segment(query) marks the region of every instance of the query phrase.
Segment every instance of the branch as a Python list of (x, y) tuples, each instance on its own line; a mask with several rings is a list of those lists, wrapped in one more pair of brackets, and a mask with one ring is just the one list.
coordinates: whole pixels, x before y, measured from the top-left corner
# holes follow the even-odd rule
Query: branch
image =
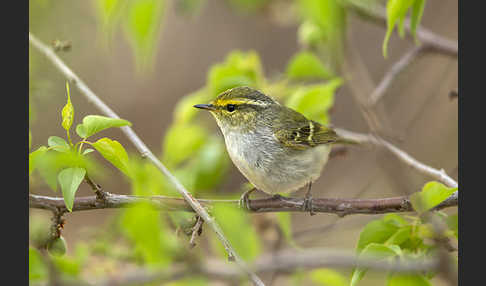
[(372, 135), (353, 132), (342, 129), (336, 128), (335, 131), (341, 136), (347, 139), (355, 141), (361, 144), (369, 144), (381, 146), (386, 148), (392, 153), (399, 159), (409, 166), (413, 168), (419, 172), (429, 176), (441, 182), (450, 187), (458, 187), (458, 183), (453, 179), (447, 175), (443, 169), (439, 170), (424, 164), (412, 157), (404, 151), (395, 146), (381, 138)]
[[(389, 261), (379, 259), (373, 256), (357, 256), (354, 252), (331, 249), (316, 248), (298, 251), (283, 251), (273, 254), (268, 254), (260, 257), (250, 268), (257, 273), (267, 273), (277, 271), (284, 273), (292, 273), (297, 269), (336, 268), (350, 269), (357, 266), (373, 270), (399, 272), (402, 273), (409, 273), (439, 270), (439, 260), (435, 257), (423, 260), (415, 259), (404, 259)], [(215, 280), (232, 281), (241, 277), (241, 273), (234, 267), (225, 263), (218, 259), (209, 259), (203, 264), (193, 265), (191, 268), (184, 265), (172, 265), (169, 273), (167, 270), (152, 272), (142, 269), (120, 276), (115, 279), (111, 279), (103, 281), (99, 281), (96, 285), (129, 285), (172, 280), (186, 276), (204, 275), (204, 276)]]
[[(414, 211), (408, 197), (404, 196), (378, 199), (348, 199), (326, 198), (312, 198), (313, 211), (323, 213), (333, 213), (341, 216), (353, 214), (380, 214), (394, 212), (409, 212)], [(154, 196), (146, 197), (112, 194), (105, 191), (106, 197), (104, 201), (98, 200), (96, 196), (79, 197), (75, 198), (72, 212), (99, 209), (124, 208), (132, 207), (141, 203), (149, 203), (154, 209), (166, 211), (179, 211), (194, 212), (190, 205), (184, 200), (180, 198), (161, 196)], [(269, 212), (307, 212), (303, 207), (306, 199), (302, 198), (271, 197), (263, 199), (253, 199), (249, 201), (249, 209), (244, 209), (250, 212), (258, 213)], [(63, 198), (59, 197), (52, 197), (29, 194), (29, 207), (54, 211), (55, 210), (63, 213), (67, 212)], [(199, 199), (198, 202), (205, 207), (210, 208), (216, 204), (231, 204), (237, 207), (239, 200), (213, 200)], [(453, 194), (452, 196), (437, 206), (435, 209), (441, 209), (458, 205), (458, 196)]]
[[(453, 41), (451, 40), (436, 34), (426, 28), (419, 26), (416, 30), (416, 34), (417, 38), (421, 44), (429, 47), (441, 53), (457, 57), (458, 55), (458, 45), (457, 41)], [(377, 7), (373, 9), (354, 3), (354, 1), (347, 1), (346, 6), (364, 19), (375, 23), (385, 27), (387, 26), (387, 21), (386, 10), (382, 7), (377, 6)], [(406, 33), (408, 38), (413, 39), (413, 38), (410, 32), (410, 20), (407, 18), (404, 23), (404, 27), (408, 33)]]
[(393, 82), (403, 70), (404, 70), (423, 52), (429, 49), (425, 46), (416, 46), (411, 50), (404, 55), (396, 62), (393, 65), (386, 73), (383, 77), (380, 82), (373, 91), (368, 100), (368, 105), (372, 106), (376, 104), (382, 96), (384, 96), (386, 92)]
[[(264, 285), (262, 281), (253, 273), (247, 269), (244, 262), (237, 254), (217, 223), (179, 181), (160, 161), (148, 148), (145, 144), (129, 126), (124, 126), (120, 128), (141, 154), (143, 157), (147, 157), (169, 180), (192, 208), (204, 221), (208, 225), (212, 228), (228, 253), (230, 259), (235, 260), (242, 270), (246, 272), (255, 285)], [(75, 85), (82, 94), (99, 110), (108, 117), (117, 118), (120, 117), (100, 99), (55, 53), (51, 48), (40, 41), (29, 32), (29, 41), (34, 47), (51, 61), (54, 65), (67, 79), (71, 84)]]

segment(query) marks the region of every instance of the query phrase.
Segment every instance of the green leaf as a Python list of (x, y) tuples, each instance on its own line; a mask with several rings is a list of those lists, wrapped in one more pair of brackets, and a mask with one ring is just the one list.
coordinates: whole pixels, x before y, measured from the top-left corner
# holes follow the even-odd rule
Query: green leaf
[(73, 206), (75, 194), (79, 186), (83, 180), (86, 174), (86, 170), (82, 168), (68, 168), (61, 171), (58, 175), (58, 179), (63, 195), (65, 203), (67, 209), (71, 212)]
[(390, 286), (430, 286), (432, 285), (429, 280), (422, 275), (404, 274), (393, 274), (389, 279), (387, 285)]
[(107, 37), (111, 37), (115, 24), (117, 24), (120, 18), (122, 10), (123, 5), (123, 1), (115, 0), (99, 0), (95, 1), (96, 6), (95, 7), (98, 13), (97, 13), (102, 23), (102, 27), (104, 32), (105, 32)]
[(397, 226), (397, 227), (401, 227), (409, 225), (408, 221), (406, 220), (401, 216), (395, 213), (390, 213), (383, 216), (383, 221), (391, 223)]
[(43, 146), (41, 146), (36, 150), (30, 153), (29, 156), (29, 176), (30, 176), (37, 165), (38, 159), (42, 156), (47, 152), (47, 147)]
[(238, 86), (248, 86), (257, 88), (262, 85), (264, 78), (261, 63), (258, 55), (256, 52), (252, 51), (246, 53), (239, 51), (232, 51), (226, 58), (224, 62), (212, 66), (208, 74), (207, 85), (211, 96), (215, 96), (228, 89)]
[(285, 104), (287, 106), (303, 114), (308, 118), (319, 122), (325, 125), (329, 121), (327, 112), (332, 106), (334, 102), (334, 94), (337, 88), (342, 85), (343, 81), (341, 78), (336, 78), (325, 84), (322, 84), (299, 87), (294, 93), (290, 95)]
[[(364, 257), (363, 256), (379, 260), (385, 259), (396, 256), (400, 254), (399, 250), (396, 246), (390, 245), (386, 245), (375, 243), (370, 243), (364, 248), (360, 254), (360, 257)], [(367, 271), (368, 270), (364, 268), (356, 267), (353, 272), (350, 285), (355, 286), (360, 281)]]
[(67, 152), (70, 150), (70, 146), (69, 145), (63, 138), (56, 136), (50, 136), (48, 139), (48, 146), (50, 147), (54, 150), (60, 152)]
[(129, 166), (129, 162), (128, 155), (124, 148), (118, 141), (108, 138), (104, 137), (91, 144), (102, 156), (116, 167), (126, 175), (130, 177)]
[(31, 247), (29, 247), (29, 280), (33, 282), (36, 281), (42, 280), (47, 278), (48, 274), (48, 269), (44, 262), (40, 253), (35, 248)]
[(418, 39), (416, 33), (417, 28), (421, 21), (426, 1), (427, 0), (414, 0), (414, 2), (412, 6), (411, 16), (410, 27), (410, 31), (413, 36), (414, 36), (415, 42), (417, 44), (419, 44)]
[[(213, 210), (213, 214), (216, 220), (221, 227), (225, 235), (233, 246), (238, 254), (246, 261), (250, 261), (256, 258), (260, 254), (262, 249), (260, 240), (253, 226), (250, 222), (248, 215), (242, 210), (233, 206), (222, 204), (215, 204)], [(222, 255), (226, 255), (226, 253), (219, 242), (214, 242), (217, 248)]]
[(96, 115), (89, 115), (83, 118), (83, 123), (77, 125), (76, 130), (77, 134), (82, 138), (86, 138), (91, 136), (103, 130), (114, 127), (131, 126), (131, 123), (128, 121), (123, 119), (119, 119), (102, 116)]
[(304, 20), (300, 26), (299, 26), (297, 34), (298, 38), (298, 42), (303, 46), (308, 46), (314, 48), (318, 46), (325, 38), (325, 31), (318, 26), (318, 25), (311, 21), (307, 20)]
[[(388, 42), (395, 26), (397, 21), (404, 18), (409, 8), (413, 3), (414, 0), (389, 0), (387, 3), (387, 30), (383, 44), (383, 54), (384, 58), (387, 58), (387, 50)], [(399, 24), (399, 29), (403, 29), (403, 20)]]
[(29, 131), (29, 151), (30, 151), (32, 144), (32, 135), (30, 129)]
[(62, 169), (74, 167), (82, 168), (86, 170), (95, 178), (93, 179), (100, 178), (104, 173), (104, 169), (99, 166), (97, 162), (87, 157), (83, 156), (72, 150), (68, 152), (48, 152), (38, 158), (36, 164), (36, 168), (41, 176), (52, 190), (56, 191), (58, 182), (58, 174)]
[(68, 82), (66, 82), (66, 87), (68, 99), (66, 104), (63, 108), (61, 113), (62, 115), (62, 125), (65, 130), (68, 131), (72, 125), (74, 117), (74, 109), (70, 99), (70, 95), (69, 86)]
[(346, 27), (346, 10), (338, 0), (329, 0), (325, 1), (319, 0), (299, 0), (297, 2), (300, 13), (304, 22), (310, 22), (319, 28), (320, 32), (313, 34), (320, 34), (321, 36), (320, 43), (322, 43), (321, 47), (324, 47), (329, 60), (335, 62), (330, 65), (335, 69), (343, 56)]
[(358, 253), (362, 251), (368, 244), (373, 243), (383, 243), (398, 231), (398, 227), (392, 223), (381, 220), (376, 220), (372, 221), (365, 226), (361, 232), (357, 246)]
[(403, 227), (398, 230), (392, 236), (386, 240), (385, 244), (388, 245), (400, 245), (409, 239), (411, 235), (412, 227), (413, 226), (407, 226)]
[(157, 45), (159, 36), (166, 8), (166, 2), (162, 0), (140, 0), (138, 1), (130, 1), (126, 3), (126, 13), (124, 17), (125, 22), (123, 28), (135, 52), (137, 67), (138, 69), (152, 67), (154, 52)]
[(312, 281), (320, 285), (327, 286), (347, 286), (349, 283), (345, 277), (343, 275), (336, 271), (331, 269), (318, 269), (310, 272), (310, 277)]
[(175, 166), (194, 155), (203, 145), (206, 141), (208, 136), (206, 129), (205, 129), (198, 125), (188, 123), (190, 124), (176, 124), (171, 126), (164, 137), (163, 148), (163, 161), (169, 166)]
[(326, 67), (324, 65), (317, 56), (310, 52), (304, 51), (300, 52), (292, 57), (286, 69), (286, 73), (289, 78), (298, 80), (301, 79), (328, 79), (334, 76), (332, 72)]
[(433, 181), (426, 183), (421, 192), (413, 193), (410, 197), (410, 201), (413, 207), (418, 213), (422, 213), (438, 205), (446, 199), (455, 192), (459, 188), (449, 188), (442, 184), (438, 182)]

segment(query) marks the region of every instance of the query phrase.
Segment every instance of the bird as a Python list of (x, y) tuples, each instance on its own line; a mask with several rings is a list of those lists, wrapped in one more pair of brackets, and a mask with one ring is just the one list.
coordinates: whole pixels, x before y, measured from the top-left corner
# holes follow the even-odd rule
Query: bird
[(271, 97), (253, 88), (246, 86), (240, 86), (222, 92), (213, 100), (206, 104), (198, 104), (193, 107), (209, 111), (214, 118), (222, 133), (229, 156), (236, 167), (254, 187), (242, 195), (240, 199), (240, 206), (244, 205), (249, 209), (249, 194), (256, 190), (278, 197), (282, 194), (294, 192), (307, 185), (308, 189), (305, 198), (303, 207), (313, 213), (311, 203), (311, 187), (313, 182), (318, 179), (324, 166), (328, 160), (332, 144), (337, 143), (349, 143), (346, 139), (342, 138), (331, 128), (307, 118), (302, 114), (280, 103)]

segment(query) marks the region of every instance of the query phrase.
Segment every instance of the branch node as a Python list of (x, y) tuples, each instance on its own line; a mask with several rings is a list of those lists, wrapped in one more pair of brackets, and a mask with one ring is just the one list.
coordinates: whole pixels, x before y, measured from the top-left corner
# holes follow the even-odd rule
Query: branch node
[(149, 153), (149, 151), (146, 151), (146, 150), (142, 152), (141, 153), (140, 155), (142, 159), (143, 157), (143, 159), (148, 157)]
[(191, 249), (195, 247), (196, 245), (195, 240), (196, 236), (200, 236), (202, 233), (202, 226), (204, 221), (203, 220), (200, 216), (196, 216), (196, 222), (192, 229), (192, 233), (190, 241), (189, 246)]
[(100, 185), (94, 182), (89, 178), (87, 174), (86, 173), (85, 178), (86, 182), (88, 183), (94, 192), (95, 192), (97, 201), (102, 203), (106, 203), (106, 200), (109, 194), (108, 192), (103, 191), (103, 190)]

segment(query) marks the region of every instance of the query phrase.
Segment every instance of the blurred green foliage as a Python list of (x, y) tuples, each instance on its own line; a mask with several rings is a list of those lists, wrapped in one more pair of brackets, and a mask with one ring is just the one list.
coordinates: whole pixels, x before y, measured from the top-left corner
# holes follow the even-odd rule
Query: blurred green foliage
[(165, 231), (167, 228), (165, 221), (161, 218), (159, 211), (155, 210), (150, 205), (140, 204), (140, 205), (124, 210), (121, 220), (121, 228), (124, 234), (133, 242), (135, 254), (141, 263), (154, 268), (165, 267), (171, 263), (174, 252), (176, 252), (179, 245), (177, 239), (172, 232)]
[(289, 79), (300, 80), (325, 79), (329, 79), (334, 76), (332, 72), (325, 66), (317, 56), (310, 52), (306, 51), (302, 51), (293, 56), (290, 60), (286, 70), (286, 74)]
[(331, 269), (323, 268), (321, 269), (317, 269), (310, 272), (310, 277), (313, 282), (317, 285), (328, 286), (345, 286), (349, 285), (349, 282), (347, 278), (343, 275), (337, 271)]
[(340, 78), (336, 78), (325, 84), (319, 84), (299, 87), (286, 101), (287, 106), (300, 112), (310, 119), (315, 120), (324, 124), (329, 124), (328, 112), (334, 102), (334, 94), (336, 90), (343, 82)]
[(383, 44), (383, 54), (386, 59), (388, 53), (387, 50), (388, 42), (395, 26), (398, 25), (398, 30), (399, 36), (403, 38), (405, 33), (404, 30), (404, 23), (407, 14), (409, 10), (411, 14), (410, 20), (412, 21), (410, 23), (411, 33), (415, 38), (417, 45), (418, 41), (416, 35), (416, 30), (421, 20), (426, 0), (389, 0), (386, 7), (387, 13), (387, 30)]
[(338, 0), (297, 0), (299, 11), (302, 18), (302, 25), (299, 32), (300, 39), (303, 44), (311, 47), (320, 52), (320, 54), (333, 69), (333, 71), (337, 71), (344, 55), (344, 42), (347, 23), (346, 18), (347, 13), (345, 8), (340, 4)]
[[(383, 259), (417, 258), (424, 257), (434, 252), (436, 247), (431, 240), (435, 235), (431, 224), (424, 220), (422, 216), (404, 216), (392, 213), (384, 215), (383, 218), (369, 222), (362, 230), (356, 248), (358, 254), (377, 256)], [(451, 195), (458, 188), (448, 188), (437, 182), (432, 181), (425, 184), (422, 191), (414, 193), (410, 197), (413, 206), (419, 215), (435, 206), (439, 204)], [(433, 271), (428, 273), (409, 275), (401, 275), (389, 273), (387, 285), (430, 285), (430, 279), (436, 275)], [(449, 228), (445, 233), (439, 234), (457, 240), (457, 214), (453, 215), (448, 215), (440, 211), (435, 212)], [(356, 268), (352, 274), (351, 285), (357, 285), (358, 283), (366, 273), (366, 269), (360, 268)]]
[(442, 184), (441, 183), (432, 181), (427, 183), (423, 188), (421, 192), (416, 192), (410, 196), (410, 200), (414, 208), (418, 213), (422, 213), (438, 205), (439, 204), (455, 192), (459, 188), (449, 188)]
[(158, 45), (158, 41), (162, 28), (165, 15), (166, 3), (164, 0), (139, 0), (135, 1), (117, 0), (97, 0), (93, 2), (100, 22), (100, 28), (103, 33), (105, 43), (109, 43), (112, 38), (114, 33), (120, 25), (123, 30), (124, 34), (134, 50), (135, 61), (138, 73), (153, 68), (153, 64), (155, 57), (155, 51)]
[(46, 279), (48, 274), (47, 266), (44, 262), (41, 255), (38, 250), (32, 247), (29, 247), (29, 281), (33, 282)]
[[(260, 238), (257, 234), (254, 227), (245, 211), (239, 208), (235, 208), (234, 206), (222, 204), (216, 204), (212, 210), (212, 214), (220, 225), (223, 231), (237, 253), (246, 261), (253, 261), (262, 252), (262, 248)], [(212, 239), (211, 241), (214, 248), (217, 250), (221, 257), (227, 258), (227, 253), (221, 243), (219, 242), (214, 233), (211, 233)]]

